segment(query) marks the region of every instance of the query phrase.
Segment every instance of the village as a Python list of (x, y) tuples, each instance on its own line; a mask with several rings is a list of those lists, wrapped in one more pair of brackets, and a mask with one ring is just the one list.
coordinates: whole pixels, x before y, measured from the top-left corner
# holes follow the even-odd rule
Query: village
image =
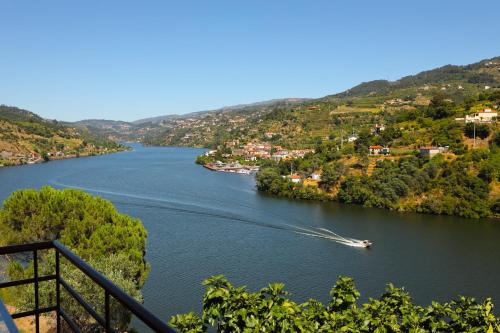
[[(225, 143), (223, 147), (218, 148), (227, 152), (220, 155), (225, 159), (232, 160), (239, 160), (242, 162), (233, 162), (227, 163), (220, 161), (205, 163), (204, 166), (209, 169), (215, 171), (248, 174), (259, 170), (259, 166), (251, 163), (261, 160), (272, 160), (276, 162), (283, 160), (302, 158), (308, 153), (314, 153), (314, 149), (288, 150), (283, 147), (266, 142), (251, 142), (241, 145), (239, 140), (233, 140)], [(210, 150), (205, 152), (204, 156), (209, 157), (215, 156), (219, 150)]]
[[(314, 149), (286, 149), (279, 145), (275, 145), (269, 142), (255, 140), (244, 143), (237, 139), (226, 142), (219, 146), (217, 150), (210, 150), (204, 153), (204, 157), (215, 158), (216, 155), (225, 161), (217, 160), (205, 163), (204, 166), (210, 170), (224, 172), (245, 174), (249, 174), (259, 170), (259, 162), (265, 160), (270, 160), (276, 162), (297, 159), (302, 159), (307, 154), (316, 152)], [(380, 160), (386, 158), (392, 159), (417, 154), (422, 157), (431, 158), (439, 154), (455, 155), (450, 150), (450, 146), (423, 146), (411, 148), (407, 147), (394, 149), (388, 146), (376, 145), (367, 146), (369, 162), (368, 173), (373, 168), (375, 163)], [(490, 108), (484, 108), (484, 109), (473, 113), (462, 118), (455, 118), (455, 121), (467, 124), (471, 123), (476, 124), (490, 124), (495, 123), (498, 117), (498, 113)], [(321, 180), (321, 170), (317, 170), (307, 175), (292, 172), (288, 175), (282, 176), (288, 179), (293, 183), (302, 183), (312, 185), (317, 185)], [(386, 129), (386, 125), (377, 123), (372, 126), (370, 133), (375, 136), (381, 135)], [(358, 136), (353, 133), (345, 138), (340, 138), (340, 145), (352, 143), (354, 143), (358, 140)], [(277, 134), (273, 132), (267, 132), (263, 134), (265, 139), (271, 139)], [(474, 137), (474, 143), (472, 148), (475, 148), (476, 141)]]

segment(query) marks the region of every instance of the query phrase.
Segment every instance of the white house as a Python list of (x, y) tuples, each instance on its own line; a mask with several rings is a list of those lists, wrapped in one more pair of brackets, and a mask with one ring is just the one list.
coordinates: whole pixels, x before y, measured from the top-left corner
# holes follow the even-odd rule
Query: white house
[(302, 180), (301, 179), (300, 175), (296, 174), (294, 174), (290, 176), (290, 180), (294, 183), (298, 183)]
[(465, 120), (466, 123), (476, 122), (477, 123), (490, 123), (496, 121), (497, 117), (498, 117), (498, 113), (489, 108), (485, 108), (484, 110), (474, 113), (471, 115), (466, 115)]
[(369, 146), (369, 154), (372, 155), (387, 155), (390, 153), (390, 149), (388, 147), (384, 147), (379, 145), (372, 145), (374, 146)]
[(348, 142), (353, 142), (357, 140), (358, 138), (356, 135), (352, 135), (348, 137)]
[(444, 153), (448, 151), (449, 150), (449, 146), (439, 147), (431, 146), (427, 146), (429, 147), (420, 147), (419, 150), (421, 155), (424, 156), (431, 158), (436, 155), (440, 153)]
[(311, 179), (318, 181), (322, 180), (321, 179), (321, 174), (317, 172), (313, 172), (311, 175)]
[(209, 156), (213, 155), (218, 151), (216, 150), (209, 150), (208, 152), (207, 150), (204, 154), (205, 156)]
[(278, 161), (282, 159), (287, 158), (289, 156), (289, 152), (285, 150), (281, 150), (276, 152), (272, 155), (272, 159), (276, 161)]

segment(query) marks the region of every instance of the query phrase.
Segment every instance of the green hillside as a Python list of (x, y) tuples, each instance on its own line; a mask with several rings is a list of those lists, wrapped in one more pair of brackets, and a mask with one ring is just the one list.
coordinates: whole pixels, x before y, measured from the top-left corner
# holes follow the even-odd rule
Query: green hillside
[[(274, 109), (258, 115), (256, 110), (243, 121), (234, 123), (235, 114), (223, 126), (212, 128), (207, 133), (206, 128), (173, 129), (171, 133), (182, 133), (190, 138), (199, 138), (202, 130), (210, 139), (207, 146), (218, 147), (218, 151), (211, 156), (200, 157), (198, 163), (238, 161), (243, 164), (257, 164), (262, 167), (257, 176), (257, 185), (260, 190), (287, 197), (301, 199), (334, 200), (347, 203), (395, 210), (454, 215), (477, 218), (500, 216), (500, 136), (497, 118), (466, 123), (464, 118), (488, 108), (493, 115), (500, 107), (500, 57), (465, 66), (447, 66), (404, 78), (395, 82), (375, 81), (364, 83), (343, 93), (305, 102), (295, 106)], [(250, 142), (271, 144), (267, 153), (270, 158), (261, 158), (245, 145)], [(292, 154), (272, 156), (278, 150), (292, 151), (305, 149), (314, 150), (299, 159)], [(433, 146), (431, 158), (420, 148)], [(200, 142), (185, 140), (186, 145)], [(295, 178), (293, 183), (289, 176), (293, 173)], [(372, 150), (369, 146), (381, 146)]]
[(46, 120), (29, 111), (10, 106), (0, 105), (0, 166), (36, 163), (52, 159), (59, 159), (108, 153), (126, 149), (124, 147), (112, 141), (98, 137), (83, 129), (72, 127), (56, 121)]
[(207, 147), (215, 147), (226, 141), (234, 139), (248, 140), (259, 139), (265, 140), (265, 132), (276, 132), (277, 143), (290, 147), (312, 147), (319, 139), (323, 140), (329, 136), (340, 136), (341, 129), (346, 134), (353, 131), (359, 131), (365, 125), (373, 124), (384, 117), (383, 113), (391, 113), (417, 111), (423, 106), (427, 106), (434, 95), (442, 93), (454, 103), (473, 103), (481, 93), (488, 93), (500, 87), (500, 56), (473, 64), (464, 66), (449, 65), (410, 76), (394, 81), (377, 80), (363, 83), (344, 92), (318, 99), (292, 101), (262, 105), (253, 105), (246, 108), (231, 110), (227, 113), (220, 110), (176, 117), (164, 121), (159, 128), (145, 132), (143, 141), (148, 144)]

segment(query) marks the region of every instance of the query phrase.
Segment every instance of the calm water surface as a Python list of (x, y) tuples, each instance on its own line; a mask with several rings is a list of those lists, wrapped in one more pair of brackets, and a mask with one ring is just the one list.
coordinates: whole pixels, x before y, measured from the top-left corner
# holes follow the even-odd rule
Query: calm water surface
[[(397, 213), (328, 203), (299, 202), (270, 197), (256, 192), (253, 176), (210, 172), (192, 162), (203, 150), (183, 148), (144, 148), (134, 144), (134, 151), (105, 156), (67, 160), (27, 166), (0, 168), (0, 202), (14, 190), (49, 185), (59, 188), (78, 188), (111, 200), (121, 212), (140, 218), (148, 231), (147, 259), (151, 265), (151, 272), (143, 290), (146, 306), (161, 318), (168, 319), (171, 315), (192, 310), (200, 311), (203, 291), (201, 280), (215, 274), (224, 274), (236, 285), (246, 285), (252, 290), (257, 290), (271, 282), (284, 282), (295, 300), (304, 301), (311, 297), (327, 302), (328, 293), (339, 274), (353, 276), (364, 298), (379, 296), (388, 281), (408, 289), (419, 304), (428, 304), (431, 299), (448, 300), (460, 294), (482, 297), (490, 296), (500, 305), (500, 221), (468, 220), (459, 218)], [(374, 247), (369, 250), (353, 248), (332, 241), (293, 232), (291, 226), (327, 228), (341, 235), (374, 241)]]

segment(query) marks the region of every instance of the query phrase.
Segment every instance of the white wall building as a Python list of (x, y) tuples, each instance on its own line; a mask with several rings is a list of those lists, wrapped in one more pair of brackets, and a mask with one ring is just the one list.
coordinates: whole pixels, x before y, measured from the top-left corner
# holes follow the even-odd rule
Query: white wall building
[(477, 123), (490, 123), (496, 121), (498, 114), (497, 112), (492, 110), (492, 109), (487, 108), (483, 110), (470, 115), (466, 115), (465, 120), (466, 123), (476, 122)]

